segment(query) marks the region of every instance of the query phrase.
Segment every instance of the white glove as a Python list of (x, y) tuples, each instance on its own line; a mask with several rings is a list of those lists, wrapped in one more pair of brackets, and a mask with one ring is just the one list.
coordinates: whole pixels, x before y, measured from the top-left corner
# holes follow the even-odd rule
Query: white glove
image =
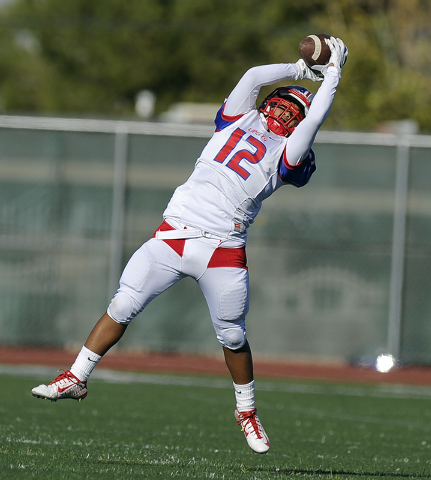
[(331, 55), (329, 61), (326, 65), (322, 66), (318, 65), (313, 66), (312, 68), (316, 73), (324, 76), (326, 74), (328, 67), (332, 65), (336, 67), (340, 72), (342, 68), (346, 62), (348, 54), (348, 50), (343, 41), (338, 38), (331, 37), (325, 40), (331, 51)]
[(296, 64), (300, 69), (302, 75), (300, 79), (305, 79), (310, 80), (315, 82), (322, 81), (323, 77), (319, 76), (308, 67), (303, 59), (301, 57), (296, 63)]

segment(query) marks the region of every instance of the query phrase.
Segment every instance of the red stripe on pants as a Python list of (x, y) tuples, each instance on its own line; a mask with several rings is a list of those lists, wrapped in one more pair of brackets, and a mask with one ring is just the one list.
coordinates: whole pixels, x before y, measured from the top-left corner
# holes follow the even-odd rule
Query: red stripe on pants
[[(206, 268), (232, 267), (248, 269), (245, 246), (238, 248), (228, 248), (220, 247), (216, 248)], [(162, 240), (167, 244), (182, 258), (185, 245), (185, 239), (173, 239), (171, 240)], [(170, 224), (165, 221), (164, 220), (153, 235), (154, 239), (157, 231), (164, 231), (175, 230)]]
[(245, 246), (238, 248), (228, 248), (218, 247), (214, 252), (206, 268), (230, 267), (234, 267), (239, 268), (248, 269), (247, 264), (247, 260), (246, 255)]
[[(170, 240), (162, 240), (169, 245), (181, 258), (183, 255), (185, 244), (185, 239), (174, 239)], [(174, 230), (174, 229), (170, 224), (165, 221), (163, 221), (161, 225), (157, 228), (156, 232), (154, 232), (153, 238), (155, 238), (157, 230), (158, 231), (165, 231)]]

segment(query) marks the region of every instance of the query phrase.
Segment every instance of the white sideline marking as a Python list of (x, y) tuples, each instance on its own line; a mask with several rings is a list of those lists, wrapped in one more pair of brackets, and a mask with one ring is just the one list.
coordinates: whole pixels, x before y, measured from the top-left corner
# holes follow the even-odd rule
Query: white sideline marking
[[(296, 381), (284, 380), (271, 381), (256, 379), (256, 390), (304, 394), (314, 394), (337, 395), (367, 397), (419, 399), (431, 399), (431, 387), (385, 384), (361, 386), (357, 385), (320, 383), (300, 383)], [(94, 371), (91, 378), (111, 383), (125, 383), (130, 384), (135, 383), (159, 385), (168, 385), (213, 388), (233, 388), (231, 379), (207, 378), (189, 376), (122, 372), (101, 368)], [(39, 378), (45, 381), (52, 381), (57, 373), (56, 367), (17, 365), (0, 365), (0, 375), (12, 375)]]

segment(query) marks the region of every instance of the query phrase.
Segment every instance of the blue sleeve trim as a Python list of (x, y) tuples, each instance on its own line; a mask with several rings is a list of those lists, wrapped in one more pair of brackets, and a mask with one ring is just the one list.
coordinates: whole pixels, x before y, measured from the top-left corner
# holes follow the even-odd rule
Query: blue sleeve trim
[(216, 117), (214, 121), (216, 127), (216, 131), (220, 131), (227, 127), (236, 121), (240, 119), (243, 115), (243, 114), (235, 116), (228, 116), (223, 113), (225, 105), (225, 101), (218, 111), (216, 115)]
[(283, 161), (283, 157), (280, 162), (279, 173), (280, 178), (283, 182), (291, 184), (299, 188), (305, 186), (309, 181), (312, 175), (316, 169), (315, 160), (315, 156), (314, 151), (310, 149), (309, 155), (299, 164), (293, 167), (288, 167)]

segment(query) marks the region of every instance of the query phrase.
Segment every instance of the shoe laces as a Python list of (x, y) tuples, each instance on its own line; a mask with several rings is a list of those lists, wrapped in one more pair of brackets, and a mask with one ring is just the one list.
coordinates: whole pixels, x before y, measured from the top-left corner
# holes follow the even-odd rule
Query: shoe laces
[(238, 425), (241, 425), (243, 432), (244, 430), (247, 434), (254, 433), (258, 439), (264, 438), (261, 432), (261, 425), (259, 419), (257, 415), (257, 411), (256, 409), (244, 412), (238, 412), (239, 419), (238, 420)]
[(55, 383), (60, 383), (71, 382), (75, 384), (79, 384), (80, 383), (79, 379), (72, 374), (72, 372), (64, 370), (65, 369), (60, 369), (59, 372), (61, 371), (62, 373), (56, 377), (54, 381), (49, 384), (50, 385), (57, 384)]

